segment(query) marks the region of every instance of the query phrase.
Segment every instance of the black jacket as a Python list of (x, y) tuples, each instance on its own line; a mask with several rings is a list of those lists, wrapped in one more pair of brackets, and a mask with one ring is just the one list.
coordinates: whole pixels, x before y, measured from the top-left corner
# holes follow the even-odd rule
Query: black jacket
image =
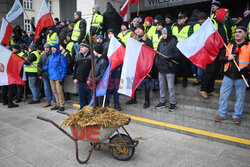
[[(51, 53), (50, 52), (47, 54), (48, 53), (44, 53), (43, 56), (42, 54), (38, 63), (38, 67), (41, 69), (43, 69), (45, 67), (47, 60)], [(38, 76), (42, 76), (44, 78), (48, 79), (48, 76), (44, 75), (45, 74), (41, 72), (43, 71), (38, 70)]]
[(158, 54), (156, 55), (155, 62), (157, 68), (159, 72), (164, 74), (171, 73), (173, 74), (176, 73), (176, 67), (175, 63), (172, 62), (171, 59), (174, 60), (176, 60), (177, 59), (179, 55), (179, 51), (176, 46), (177, 42), (177, 40), (175, 36), (171, 36), (169, 37), (165, 40), (162, 38), (158, 46), (157, 51), (167, 56), (167, 58), (164, 57)]
[(67, 31), (68, 29), (66, 25), (64, 26), (59, 28), (57, 32), (59, 39), (59, 44), (64, 43), (64, 41), (66, 38), (66, 36), (68, 32)]
[(107, 9), (105, 13), (103, 15), (103, 31), (106, 33), (108, 29), (112, 28), (113, 29), (114, 29), (115, 36), (116, 34), (117, 36), (120, 31), (121, 26), (122, 22), (122, 18), (121, 17), (118, 13), (114, 8), (110, 8), (108, 9)]
[[(99, 83), (103, 76), (105, 72), (108, 65), (108, 63), (104, 57), (95, 57), (94, 61), (95, 67), (95, 72), (96, 82)], [(91, 69), (89, 76), (92, 77), (92, 71)]]
[(77, 79), (80, 82), (86, 82), (86, 81), (89, 76), (89, 75), (91, 68), (91, 56), (89, 54), (86, 56), (84, 56), (80, 59), (75, 62), (75, 66), (73, 74), (73, 79)]

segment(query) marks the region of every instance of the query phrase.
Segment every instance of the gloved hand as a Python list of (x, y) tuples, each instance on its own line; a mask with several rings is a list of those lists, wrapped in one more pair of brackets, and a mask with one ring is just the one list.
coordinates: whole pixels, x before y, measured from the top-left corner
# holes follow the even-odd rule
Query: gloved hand
[(79, 43), (76, 42), (74, 45), (74, 48), (77, 56), (78, 55), (80, 54), (79, 50), (80, 52), (80, 47)]
[(64, 82), (64, 79), (60, 79), (59, 82), (61, 86)]
[(91, 27), (90, 32), (90, 33), (92, 36), (96, 34), (96, 27)]

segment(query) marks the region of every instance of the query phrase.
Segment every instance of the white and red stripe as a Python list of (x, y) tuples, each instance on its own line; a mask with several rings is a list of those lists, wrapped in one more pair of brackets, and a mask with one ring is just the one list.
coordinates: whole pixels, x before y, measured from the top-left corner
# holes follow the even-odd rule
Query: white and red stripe
[(40, 33), (43, 28), (48, 27), (54, 25), (54, 21), (53, 20), (50, 12), (46, 2), (47, 1), (43, 0), (43, 3), (39, 13), (38, 17), (37, 21), (38, 20), (36, 27), (35, 36), (34, 42), (36, 42), (37, 38), (38, 38)]
[(156, 52), (151, 48), (131, 38), (129, 38), (127, 43), (125, 56), (122, 71), (120, 85), (118, 92), (126, 95), (132, 97), (134, 97), (134, 93), (136, 89), (145, 77), (147, 76), (151, 69), (153, 65), (155, 54)]
[(128, 15), (127, 14), (128, 6), (135, 3), (140, 3), (140, 0), (126, 0), (126, 1), (122, 7), (121, 10), (121, 15), (124, 19), (124, 21), (127, 21), (127, 17), (124, 17)]
[(201, 27), (196, 30), (190, 37), (182, 41), (178, 42), (177, 47), (186, 57), (190, 59), (192, 63), (204, 69), (206, 68), (206, 65), (213, 62), (217, 56), (219, 52), (219, 50), (224, 44), (224, 42), (219, 34), (215, 28), (209, 17), (201, 26)]
[(112, 64), (110, 70), (110, 71), (112, 70), (123, 63), (125, 54), (125, 49), (117, 39), (113, 36), (112, 36), (110, 40), (107, 56), (109, 58), (109, 62), (112, 58)]
[(25, 60), (17, 55), (18, 54), (13, 53), (8, 49), (1, 45), (0, 46), (0, 86), (7, 85), (15, 84), (19, 84), (24, 85), (22, 78), (20, 78), (19, 74)]
[(4, 43), (8, 45), (9, 45), (9, 41), (11, 37), (11, 35), (13, 31), (13, 29), (3, 17), (2, 20), (2, 21), (0, 33), (0, 44), (4, 44)]

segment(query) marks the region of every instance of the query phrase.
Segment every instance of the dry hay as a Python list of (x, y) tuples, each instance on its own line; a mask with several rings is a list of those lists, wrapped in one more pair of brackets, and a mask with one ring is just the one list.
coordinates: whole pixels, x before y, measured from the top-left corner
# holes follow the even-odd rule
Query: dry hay
[(130, 118), (128, 115), (120, 113), (114, 109), (106, 107), (102, 108), (96, 108), (94, 114), (93, 111), (93, 107), (87, 106), (80, 110), (75, 112), (71, 115), (59, 125), (64, 126), (72, 126), (72, 125), (83, 128), (87, 126), (97, 126), (106, 127), (115, 126), (124, 125), (129, 122)]

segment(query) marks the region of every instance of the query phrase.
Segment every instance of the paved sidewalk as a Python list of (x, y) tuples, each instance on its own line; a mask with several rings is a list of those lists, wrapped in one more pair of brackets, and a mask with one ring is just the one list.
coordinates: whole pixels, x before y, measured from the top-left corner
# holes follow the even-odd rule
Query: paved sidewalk
[[(192, 167), (202, 166), (211, 167), (250, 167), (250, 150), (220, 143), (197, 138), (177, 133), (146, 126), (133, 122), (133, 121), (126, 127), (132, 137), (140, 137), (149, 138), (145, 141), (141, 141), (136, 148), (134, 156), (128, 161), (119, 161), (113, 158), (109, 151), (108, 147), (102, 147), (100, 151), (94, 151), (90, 159), (86, 165), (80, 165), (75, 158), (75, 154), (74, 143), (66, 136), (52, 125), (48, 123), (36, 119), (37, 114), (51, 119), (60, 124), (66, 117), (48, 109), (41, 108), (42, 104), (30, 105), (21, 102), (20, 108), (9, 109), (5, 106), (0, 105), (0, 167), (23, 167), (36, 166), (47, 167), (51, 166), (55, 167), (84, 166), (101, 167), (110, 166), (118, 167), (139, 166), (145, 166)], [(85, 157), (90, 146), (88, 142), (81, 142), (79, 147), (80, 151), (80, 157)], [(71, 113), (73, 110), (70, 104), (66, 110)], [(69, 132), (69, 127), (65, 129)]]

